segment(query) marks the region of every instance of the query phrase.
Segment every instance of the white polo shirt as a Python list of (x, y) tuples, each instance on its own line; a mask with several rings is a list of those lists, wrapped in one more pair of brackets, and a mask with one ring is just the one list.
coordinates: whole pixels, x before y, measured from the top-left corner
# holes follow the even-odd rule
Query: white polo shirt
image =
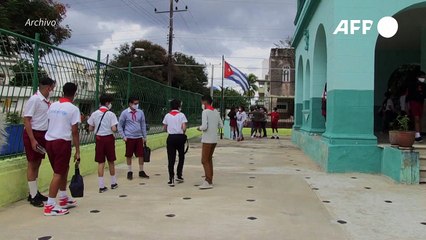
[[(88, 120), (89, 125), (94, 127), (94, 131), (96, 135), (101, 136), (107, 136), (113, 134), (112, 127), (118, 125), (118, 120), (116, 116), (113, 112), (109, 111), (107, 107), (101, 107), (100, 109), (92, 113), (92, 114)], [(103, 118), (97, 134), (96, 133), (97, 130), (102, 117), (104, 114), (105, 112), (105, 114), (104, 118)]]
[(47, 131), (48, 127), (48, 123), (47, 114), (50, 104), (49, 100), (44, 97), (39, 90), (37, 93), (30, 97), (25, 106), (23, 111), (24, 117), (31, 117), (31, 125), (33, 130), (42, 131)]
[(163, 122), (164, 125), (167, 125), (167, 132), (170, 134), (184, 134), (183, 130), (182, 129), (182, 124), (188, 122), (186, 116), (182, 113), (176, 110), (172, 111), (165, 116)]
[(61, 102), (61, 99), (60, 102), (56, 102), (51, 105), (48, 111), (47, 116), (49, 123), (48, 130), (45, 137), (47, 141), (51, 141), (60, 139), (68, 141), (71, 141), (72, 130), (72, 126), (81, 122), (80, 117), (80, 112), (78, 108), (70, 102)]

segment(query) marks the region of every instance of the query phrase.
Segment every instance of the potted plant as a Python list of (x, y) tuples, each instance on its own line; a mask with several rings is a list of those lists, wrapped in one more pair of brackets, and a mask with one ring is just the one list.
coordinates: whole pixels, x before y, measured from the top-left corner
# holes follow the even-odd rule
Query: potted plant
[(394, 129), (394, 130), (389, 132), (389, 139), (391, 144), (393, 145), (397, 145), (401, 147), (412, 147), (415, 141), (415, 132), (413, 131), (409, 131), (409, 124), (410, 120), (408, 116), (406, 115), (399, 115), (393, 123), (392, 125)]

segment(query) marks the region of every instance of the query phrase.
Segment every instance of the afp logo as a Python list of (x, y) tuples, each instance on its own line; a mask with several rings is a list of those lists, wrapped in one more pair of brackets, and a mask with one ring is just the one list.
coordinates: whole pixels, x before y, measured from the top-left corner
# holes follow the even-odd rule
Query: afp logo
[[(372, 29), (374, 25), (374, 21), (370, 20), (342, 20), (339, 24), (335, 30), (333, 34), (335, 35), (339, 34), (350, 35), (354, 35), (359, 33), (365, 35)], [(398, 31), (399, 24), (395, 18), (387, 16), (380, 19), (377, 24), (377, 28), (378, 32), (382, 37), (387, 38), (392, 38)]]

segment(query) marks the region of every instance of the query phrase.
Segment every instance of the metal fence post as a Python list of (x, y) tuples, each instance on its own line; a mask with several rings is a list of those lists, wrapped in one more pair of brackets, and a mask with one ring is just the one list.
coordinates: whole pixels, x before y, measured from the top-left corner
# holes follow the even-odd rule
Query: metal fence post
[(97, 53), (96, 73), (96, 83), (95, 100), (95, 108), (99, 106), (99, 91), (100, 73), (100, 66), (101, 50), (98, 50)]
[(130, 93), (131, 77), (132, 77), (131, 74), (132, 66), (131, 62), (129, 62), (128, 69), (128, 74), (127, 85), (127, 89), (126, 102), (127, 104), (127, 102), (130, 97)]
[(39, 80), (38, 77), (39, 59), (39, 48), (40, 34), (36, 32), (35, 37), (36, 42), (35, 40), (34, 54), (34, 58), (33, 67), (34, 67), (33, 74), (32, 88), (34, 93), (37, 91), (38, 87)]

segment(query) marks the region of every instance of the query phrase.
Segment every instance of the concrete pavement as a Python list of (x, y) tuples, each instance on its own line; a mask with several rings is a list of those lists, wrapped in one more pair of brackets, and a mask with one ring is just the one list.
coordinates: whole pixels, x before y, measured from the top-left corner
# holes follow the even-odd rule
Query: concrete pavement
[[(293, 146), (288, 138), (280, 140), (251, 140), (240, 143), (229, 141), (221, 141), (214, 156), (215, 172), (214, 189), (200, 191), (195, 185), (200, 184), (203, 173), (200, 161), (200, 143), (192, 143), (188, 154), (184, 172), (185, 182), (173, 188), (167, 186), (167, 163), (165, 149), (153, 151), (152, 162), (146, 165), (146, 171), (152, 177), (148, 181), (136, 178), (132, 181), (125, 180), (127, 166), (123, 165), (118, 166), (119, 188), (99, 195), (96, 175), (85, 177), (85, 197), (79, 200), (79, 207), (72, 209), (70, 215), (59, 217), (46, 217), (42, 215), (42, 210), (33, 208), (26, 202), (22, 201), (0, 210), (0, 239), (50, 239), (105, 239), (293, 239), (424, 239), (426, 235), (426, 226), (420, 223), (426, 222), (425, 192), (423, 186), (407, 186), (394, 184), (385, 177), (359, 174), (345, 174), (329, 175), (324, 173), (298, 149)], [(133, 169), (137, 169), (136, 160)], [(90, 213), (94, 210), (100, 211), (96, 213)], [(105, 183), (109, 184), (108, 176)]]

